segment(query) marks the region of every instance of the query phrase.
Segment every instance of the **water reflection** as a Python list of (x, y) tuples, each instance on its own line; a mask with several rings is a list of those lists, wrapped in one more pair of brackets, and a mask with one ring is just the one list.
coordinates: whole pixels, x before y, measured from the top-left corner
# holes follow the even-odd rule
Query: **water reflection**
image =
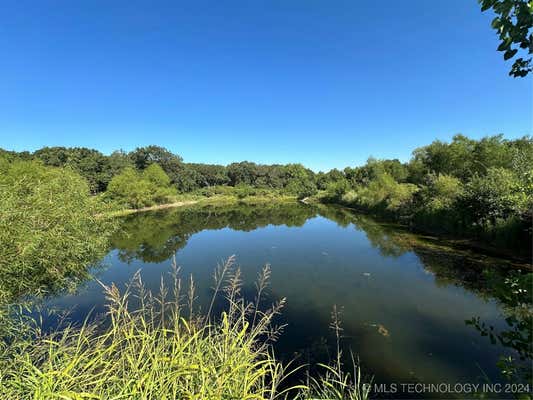
[(122, 224), (121, 234), (112, 241), (113, 246), (119, 250), (120, 259), (127, 262), (138, 260), (145, 262), (161, 262), (167, 260), (179, 250), (183, 248), (192, 235), (204, 230), (215, 230), (225, 228), (241, 231), (250, 231), (269, 225), (301, 226), (310, 218), (315, 216), (316, 212), (313, 208), (297, 203), (261, 204), (260, 206), (244, 204), (220, 207), (216, 206), (194, 207), (190, 208), (133, 215), (125, 218)]
[(508, 382), (520, 385), (532, 385), (533, 341), (533, 300), (532, 296), (533, 282), (533, 274), (523, 274), (518, 271), (514, 271), (504, 276), (496, 271), (485, 271), (484, 275), (490, 283), (488, 287), (492, 296), (496, 297), (502, 305), (502, 310), (505, 317), (506, 326), (499, 330), (478, 316), (466, 321), (466, 325), (471, 325), (494, 346), (498, 346), (510, 351), (506, 355), (502, 355), (498, 361), (497, 365)]
[[(448, 248), (429, 238), (424, 238), (338, 207), (311, 206), (297, 203), (195, 207), (134, 215), (124, 218), (121, 231), (113, 240), (114, 249), (105, 260), (111, 266), (98, 277), (104, 282), (125, 283), (140, 266), (146, 284), (156, 289), (161, 276), (168, 274), (171, 257), (175, 255), (184, 275), (193, 274), (199, 289), (199, 304), (206, 308), (205, 299), (210, 299), (211, 276), (217, 260), (235, 253), (243, 273), (245, 296), (255, 293), (253, 282), (263, 264), (272, 264), (272, 284), (268, 302), (287, 297), (288, 304), (279, 322), (288, 324), (276, 347), (278, 354), (287, 359), (297, 356), (302, 362), (326, 362), (331, 354), (329, 325), (331, 308), (335, 304), (343, 307), (345, 356), (352, 350), (358, 354), (365, 371), (374, 374), (377, 382), (471, 382), (485, 379), (498, 380), (502, 376), (496, 365), (501, 356), (508, 357), (516, 354), (517, 349), (497, 340), (494, 346), (464, 321), (476, 318), (482, 333), (483, 323), (502, 333), (508, 329), (504, 300), (496, 291), (498, 279), (482, 272), (486, 270), (496, 271), (502, 280), (508, 275), (506, 262), (466, 251)], [(89, 284), (79, 295), (55, 299), (55, 304), (67, 307), (76, 304), (80, 319), (90, 309), (104, 303), (97, 285)]]

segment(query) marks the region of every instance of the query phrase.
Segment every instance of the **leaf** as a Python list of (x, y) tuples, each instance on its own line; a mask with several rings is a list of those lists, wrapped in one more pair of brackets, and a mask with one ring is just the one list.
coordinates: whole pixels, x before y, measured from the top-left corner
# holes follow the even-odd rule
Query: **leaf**
[(503, 42), (498, 46), (497, 50), (499, 51), (503, 51), (508, 49), (511, 44), (511, 40), (509, 36), (507, 39), (506, 37), (505, 41), (501, 41)]
[(481, 11), (483, 12), (489, 9), (493, 6), (496, 1), (497, 0), (483, 0), (482, 3)]
[(507, 60), (511, 58), (516, 54), (518, 50), (516, 49), (508, 49), (504, 54), (504, 60)]

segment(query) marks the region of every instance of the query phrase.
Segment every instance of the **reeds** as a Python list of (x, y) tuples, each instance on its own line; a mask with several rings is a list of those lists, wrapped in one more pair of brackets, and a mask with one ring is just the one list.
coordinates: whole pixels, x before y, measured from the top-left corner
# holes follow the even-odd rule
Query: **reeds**
[[(354, 386), (335, 368), (327, 371), (325, 377), (314, 380), (311, 388), (303, 384), (290, 387), (282, 386), (282, 381), (296, 371), (289, 366), (284, 366), (275, 359), (271, 343), (281, 331), (273, 326), (273, 319), (281, 310), (286, 302), (284, 298), (263, 311), (260, 306), (270, 275), (269, 266), (265, 267), (258, 277), (256, 301), (249, 303), (240, 295), (242, 284), (240, 271), (232, 256), (217, 268), (213, 297), (207, 315), (195, 313), (195, 286), (191, 277), (185, 291), (177, 267), (173, 265), (171, 286), (162, 281), (157, 295), (146, 289), (138, 272), (124, 291), (120, 292), (115, 285), (103, 286), (107, 302), (107, 312), (104, 318), (87, 320), (81, 326), (65, 325), (51, 333), (42, 333), (38, 321), (19, 312), (9, 318), (3, 317), (3, 327), (0, 331), (0, 393), (4, 399), (44, 399), (48, 400), (111, 399), (249, 399), (306, 398), (365, 399), (365, 392), (354, 392)], [(216, 299), (222, 295), (227, 303), (226, 309), (216, 316), (211, 315)], [(355, 375), (355, 387), (360, 384), (360, 375)], [(344, 385), (344, 391), (334, 391), (339, 385)], [(324, 394), (335, 396), (341, 393), (343, 397), (323, 397)], [(352, 393), (361, 393), (361, 397), (353, 397)], [(325, 385), (322, 391), (317, 391), (320, 385)]]

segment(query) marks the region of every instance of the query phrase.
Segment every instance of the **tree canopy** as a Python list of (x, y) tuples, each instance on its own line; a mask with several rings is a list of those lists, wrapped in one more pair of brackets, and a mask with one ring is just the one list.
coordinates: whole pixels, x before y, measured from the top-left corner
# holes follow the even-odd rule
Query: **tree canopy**
[(524, 77), (528, 74), (533, 71), (531, 63), (531, 56), (525, 58), (521, 56), (514, 58), (519, 54), (524, 52), (530, 55), (533, 53), (533, 1), (529, 0), (478, 0), (481, 5), (481, 11), (492, 10), (496, 15), (491, 24), (496, 31), (499, 37), (500, 43), (497, 50), (503, 52), (504, 60), (515, 59), (508, 75), (515, 77)]
[(25, 161), (17, 160), (10, 162), (0, 156), (0, 254), (0, 303), (12, 300), (22, 295), (45, 293), (63, 288), (73, 282), (87, 277), (87, 267), (98, 260), (105, 252), (112, 225), (110, 221), (96, 217), (103, 208), (89, 196), (89, 187), (86, 181), (71, 168), (48, 167), (37, 161)]

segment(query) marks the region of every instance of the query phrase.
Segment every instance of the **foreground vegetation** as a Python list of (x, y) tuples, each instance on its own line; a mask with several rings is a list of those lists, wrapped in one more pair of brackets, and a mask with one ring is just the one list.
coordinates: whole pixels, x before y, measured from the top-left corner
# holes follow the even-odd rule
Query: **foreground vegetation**
[[(339, 355), (333, 366), (323, 366), (324, 374), (308, 383), (287, 387), (283, 381), (294, 372), (276, 361), (270, 344), (281, 331), (273, 326), (273, 318), (283, 307), (284, 299), (263, 311), (260, 307), (268, 285), (270, 270), (266, 266), (258, 276), (256, 300), (250, 304), (241, 297), (240, 271), (234, 267), (234, 258), (216, 268), (213, 297), (206, 315), (195, 314), (195, 283), (190, 281), (187, 288), (183, 287), (177, 268), (173, 269), (171, 288), (166, 287), (162, 281), (159, 293), (153, 294), (145, 289), (139, 273), (122, 295), (115, 286), (104, 287), (108, 302), (105, 319), (88, 320), (81, 326), (66, 325), (50, 333), (43, 332), (37, 321), (20, 312), (9, 316), (1, 315), (0, 335), (4, 340), (0, 344), (0, 394), (10, 399), (183, 399), (269, 399), (280, 398), (305, 399), (318, 397), (332, 399), (368, 399), (369, 388), (363, 386), (359, 370), (355, 365), (354, 375), (344, 374)], [(217, 317), (213, 317), (214, 306), (220, 299), (226, 304), (225, 310)], [(335, 326), (338, 340), (340, 327), (337, 321)]]
[(0, 304), (13, 301), (28, 294), (49, 294), (67, 287), (76, 287), (78, 282), (85, 280), (88, 275), (86, 266), (97, 262), (105, 253), (108, 247), (108, 240), (113, 232), (114, 221), (97, 218), (97, 213), (107, 212), (107, 207), (90, 196), (87, 182), (72, 170), (46, 167), (36, 161), (16, 161), (9, 163), (0, 161), (0, 261)]

